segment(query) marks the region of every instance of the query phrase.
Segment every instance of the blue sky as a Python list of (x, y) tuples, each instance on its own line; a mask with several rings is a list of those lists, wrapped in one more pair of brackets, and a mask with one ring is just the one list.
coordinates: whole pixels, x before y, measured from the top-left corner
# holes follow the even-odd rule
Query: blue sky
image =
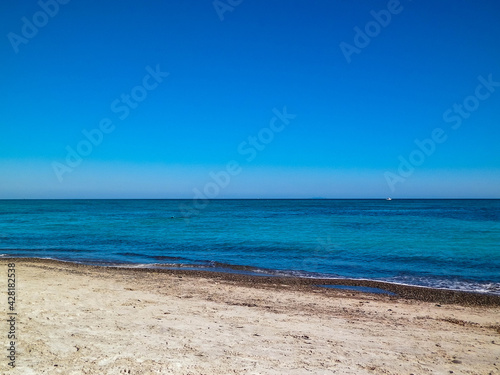
[[(398, 198), (500, 198), (500, 22), (500, 3), (496, 1), (342, 1), (332, 0), (218, 1), (152, 0), (148, 1), (45, 0), (40, 1), (3, 1), (0, 5), (0, 81), (0, 198), (193, 198), (197, 191), (214, 198), (376, 198), (390, 196)], [(94, 134), (93, 144), (83, 132)], [(237, 166), (229, 174), (227, 165)]]

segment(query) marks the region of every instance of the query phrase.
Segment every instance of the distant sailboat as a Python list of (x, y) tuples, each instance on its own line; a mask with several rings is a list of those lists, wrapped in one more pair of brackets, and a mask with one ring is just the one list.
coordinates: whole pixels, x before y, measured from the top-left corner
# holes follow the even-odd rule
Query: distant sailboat
[(387, 198), (386, 199), (386, 200), (391, 201), (393, 199), (389, 197)]

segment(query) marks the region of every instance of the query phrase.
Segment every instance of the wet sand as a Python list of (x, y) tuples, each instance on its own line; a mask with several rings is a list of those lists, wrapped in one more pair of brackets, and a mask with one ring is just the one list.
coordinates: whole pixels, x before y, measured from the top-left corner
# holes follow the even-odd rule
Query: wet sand
[[(249, 276), (180, 270), (168, 271), (97, 267), (45, 260), (3, 258), (0, 263), (0, 289), (2, 293), (2, 318), (5, 322), (3, 338), (4, 355), (0, 356), (0, 373), (6, 374), (387, 374), (500, 374), (500, 297), (362, 281), (341, 281)], [(16, 368), (8, 367), (7, 265), (11, 260), (16, 263)], [(382, 288), (398, 295), (392, 296), (316, 287), (334, 283)]]

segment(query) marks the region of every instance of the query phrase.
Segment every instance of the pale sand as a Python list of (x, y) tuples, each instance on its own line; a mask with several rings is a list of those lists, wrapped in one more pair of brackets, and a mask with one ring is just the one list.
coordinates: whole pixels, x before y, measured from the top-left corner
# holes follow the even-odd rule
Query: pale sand
[[(466, 306), (409, 300), (374, 295), (287, 285), (258, 284), (196, 276), (76, 266), (68, 263), (23, 261), (17, 260), (17, 368), (9, 370), (7, 364), (7, 324), (0, 335), (4, 351), (0, 357), (0, 373), (7, 374), (328, 374), (451, 374), (500, 374), (500, 306)], [(6, 320), (6, 282), (7, 260), (0, 261), (0, 278), (2, 319)]]

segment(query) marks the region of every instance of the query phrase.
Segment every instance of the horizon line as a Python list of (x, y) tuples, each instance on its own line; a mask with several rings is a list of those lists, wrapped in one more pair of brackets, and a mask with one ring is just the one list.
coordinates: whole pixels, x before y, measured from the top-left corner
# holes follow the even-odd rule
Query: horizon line
[[(222, 198), (204, 199), (210, 201), (242, 200), (386, 200), (390, 201), (399, 200), (500, 200), (500, 197), (495, 198), (487, 197), (465, 197), (455, 198), (451, 197), (441, 198), (437, 197), (431, 198), (414, 197), (396, 198), (389, 197), (369, 198), (334, 198), (313, 197), (309, 198)], [(198, 200), (191, 198), (0, 198), (0, 201), (17, 200), (181, 200), (185, 201)]]

